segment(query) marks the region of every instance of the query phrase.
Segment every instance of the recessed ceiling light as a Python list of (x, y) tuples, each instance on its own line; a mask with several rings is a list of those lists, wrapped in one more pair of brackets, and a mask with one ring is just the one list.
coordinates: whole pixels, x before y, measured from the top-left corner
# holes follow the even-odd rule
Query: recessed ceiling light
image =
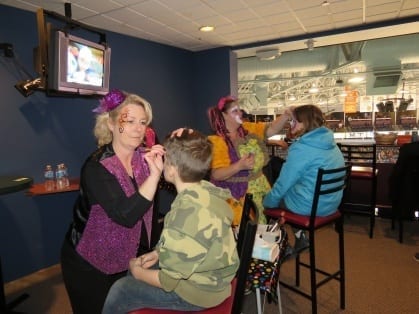
[(331, 4), (327, 1), (323, 1), (321, 5), (325, 7), (325, 6), (329, 6)]
[(209, 32), (214, 31), (215, 27), (214, 26), (210, 26), (208, 25), (206, 26), (202, 26), (198, 29), (202, 32)]

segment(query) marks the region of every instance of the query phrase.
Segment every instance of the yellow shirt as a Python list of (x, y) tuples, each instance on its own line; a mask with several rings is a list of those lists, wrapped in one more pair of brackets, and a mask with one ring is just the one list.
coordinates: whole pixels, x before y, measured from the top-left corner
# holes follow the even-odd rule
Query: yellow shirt
[[(248, 131), (248, 135), (244, 138), (238, 141), (235, 148), (240, 157), (250, 152), (254, 153), (255, 159), (255, 165), (248, 178), (244, 178), (248, 183), (248, 187), (246, 192), (253, 194), (253, 199), (257, 207), (259, 216), (259, 222), (264, 223), (263, 207), (262, 202), (264, 196), (271, 188), (268, 181), (262, 171), (263, 167), (267, 164), (269, 157), (265, 143), (266, 137), (265, 133), (267, 124), (263, 122), (254, 123), (250, 122), (244, 122), (243, 127)], [(213, 157), (211, 165), (212, 169), (224, 168), (230, 166), (232, 163), (230, 159), (227, 143), (223, 138), (217, 135), (212, 135), (208, 137), (213, 145)], [(240, 221), (244, 202), (244, 194), (239, 200), (231, 199), (229, 202), (234, 213), (233, 225), (238, 225)]]

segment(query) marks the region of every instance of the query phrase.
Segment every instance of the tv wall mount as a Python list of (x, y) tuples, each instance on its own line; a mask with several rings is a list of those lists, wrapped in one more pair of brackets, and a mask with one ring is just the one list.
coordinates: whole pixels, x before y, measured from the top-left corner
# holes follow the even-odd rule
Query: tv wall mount
[[(38, 42), (36, 64), (35, 68), (38, 73), (39, 77), (35, 79), (31, 77), (25, 80), (18, 82), (15, 86), (23, 96), (27, 97), (35, 91), (43, 91), (49, 96), (69, 96), (74, 97), (74, 93), (70, 93), (55, 91), (48, 88), (48, 52), (49, 36), (52, 26), (51, 22), (46, 22), (47, 18), (62, 22), (61, 30), (67, 34), (69, 30), (80, 29), (85, 30), (99, 35), (99, 43), (107, 48), (106, 34), (99, 29), (72, 19), (71, 3), (66, 3), (64, 3), (65, 15), (39, 8), (36, 13), (38, 34)], [(7, 43), (0, 44), (0, 49), (3, 49), (6, 57), (12, 57), (14, 56), (12, 44)], [(82, 97), (93, 97), (90, 95), (78, 94)]]

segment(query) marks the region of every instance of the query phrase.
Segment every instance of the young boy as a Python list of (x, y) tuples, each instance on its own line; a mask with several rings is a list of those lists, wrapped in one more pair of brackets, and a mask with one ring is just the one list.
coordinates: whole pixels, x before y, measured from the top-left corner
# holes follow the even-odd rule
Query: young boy
[(215, 306), (223, 302), (231, 293), (231, 282), (238, 268), (239, 260), (231, 226), (233, 215), (231, 209), (226, 200), (232, 197), (229, 190), (219, 188), (204, 180), (210, 166), (212, 151), (212, 147), (206, 136), (194, 130), (186, 129), (178, 136), (173, 136), (167, 139), (164, 144), (166, 151), (164, 166), (164, 178), (174, 184), (178, 193), (165, 217), (163, 231), (155, 250), (130, 261), (130, 270), (127, 276), (119, 280), (112, 286), (105, 303), (103, 313), (116, 314), (143, 308), (170, 309), (189, 311), (196, 311)]

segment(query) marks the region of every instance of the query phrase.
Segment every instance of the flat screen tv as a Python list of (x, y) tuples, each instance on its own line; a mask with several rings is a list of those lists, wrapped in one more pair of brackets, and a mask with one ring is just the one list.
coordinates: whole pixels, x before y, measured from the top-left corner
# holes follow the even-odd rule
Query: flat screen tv
[(110, 65), (111, 49), (104, 45), (60, 31), (56, 31), (52, 34), (49, 46), (49, 57), (48, 76), (47, 81), (49, 90), (52, 90), (65, 93), (71, 93), (83, 95), (103, 95), (109, 92)]

